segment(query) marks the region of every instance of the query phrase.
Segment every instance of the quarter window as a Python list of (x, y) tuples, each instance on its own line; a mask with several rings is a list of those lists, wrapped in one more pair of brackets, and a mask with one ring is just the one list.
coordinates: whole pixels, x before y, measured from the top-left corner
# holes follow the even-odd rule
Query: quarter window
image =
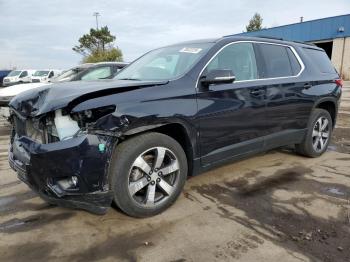
[(326, 52), (319, 50), (308, 48), (304, 48), (304, 50), (306, 53), (314, 63), (318, 69), (321, 73), (336, 73), (336, 71), (326, 53)]
[(261, 78), (266, 78), (285, 77), (297, 75), (301, 68), (299, 63), (296, 58), (294, 54), (289, 47), (277, 45), (267, 44), (257, 44), (258, 47), (263, 60), (262, 65), (260, 71)]
[(208, 65), (206, 69), (207, 73), (215, 69), (227, 69), (232, 71), (236, 78), (236, 81), (257, 79), (257, 68), (254, 50), (252, 43), (235, 43), (237, 44), (232, 44), (226, 47), (218, 53), (212, 61)]

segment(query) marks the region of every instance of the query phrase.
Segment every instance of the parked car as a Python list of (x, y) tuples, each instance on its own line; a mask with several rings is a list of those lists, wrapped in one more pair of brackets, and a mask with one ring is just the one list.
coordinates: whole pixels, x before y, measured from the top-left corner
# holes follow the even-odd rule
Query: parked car
[(35, 70), (12, 70), (7, 76), (3, 78), (3, 86), (8, 86), (18, 84), (26, 83), (30, 83), (32, 75), (35, 73)]
[(59, 70), (37, 70), (33, 75), (31, 79), (31, 82), (34, 83), (40, 83), (38, 82), (46, 83), (50, 82), (52, 78), (57, 77), (62, 72)]
[(11, 71), (12, 70), (0, 70), (0, 86), (4, 85), (3, 84), (3, 78), (7, 76)]
[(104, 213), (114, 200), (120, 209), (131, 216), (144, 217), (155, 215), (169, 207), (179, 196), (188, 175), (194, 175), (228, 161), (286, 145), (295, 145), (297, 153), (310, 157), (318, 157), (326, 151), (336, 120), (341, 94), (342, 81), (323, 50), (313, 45), (262, 38), (236, 37), (188, 42), (157, 49), (146, 54), (124, 69), (112, 80), (81, 82), (72, 82), (38, 88), (18, 95), (11, 102), (11, 118), (14, 128), (9, 156), (10, 165), (23, 181), (50, 203), (84, 209), (100, 214)]
[(123, 68), (129, 64), (125, 62), (100, 62), (98, 63), (87, 63), (71, 69), (64, 72), (58, 77), (52, 80), (52, 82), (72, 81), (87, 80), (108, 79), (112, 78)]
[(79, 73), (75, 76), (73, 77), (71, 81), (85, 80), (85, 81), (89, 80), (104, 79), (110, 79), (114, 77), (119, 71), (129, 64), (130, 63), (122, 62), (99, 62), (88, 68), (84, 71)]
[(63, 82), (72, 81), (72, 79), (76, 77), (79, 73), (81, 73), (85, 71), (89, 68), (94, 66), (94, 64), (92, 63), (86, 63), (79, 65), (68, 70), (64, 71), (58, 76), (52, 79), (51, 82), (55, 83), (58, 82)]
[[(51, 78), (50, 82), (55, 83), (71, 81), (75, 81), (84, 80), (84, 81), (91, 80), (106, 79), (114, 77), (116, 73), (120, 71), (124, 67), (129, 63), (122, 62), (100, 62), (102, 63), (90, 64), (83, 64), (73, 68), (64, 72), (60, 75), (54, 78)], [(0, 116), (9, 117), (10, 113), (8, 107), (10, 100), (15, 96), (22, 92), (37, 88), (51, 83), (40, 82), (38, 83), (33, 83), (17, 85), (14, 85), (0, 90)], [(36, 72), (44, 72), (40, 70)], [(40, 74), (42, 73), (38, 73), (38, 78)]]

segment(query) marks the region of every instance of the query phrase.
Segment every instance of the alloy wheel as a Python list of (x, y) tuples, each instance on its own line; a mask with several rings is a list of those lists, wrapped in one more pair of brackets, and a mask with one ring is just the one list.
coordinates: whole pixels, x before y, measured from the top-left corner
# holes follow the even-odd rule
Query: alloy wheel
[(330, 128), (328, 119), (324, 117), (320, 117), (316, 122), (313, 129), (312, 135), (313, 147), (316, 152), (320, 152), (323, 151), (327, 144), (329, 139), (330, 132)]
[(137, 204), (146, 207), (154, 207), (163, 203), (166, 199), (170, 197), (175, 190), (179, 179), (179, 162), (175, 154), (170, 149), (163, 147), (154, 147), (140, 154), (133, 163), (129, 173), (129, 183), (128, 187), (129, 193)]

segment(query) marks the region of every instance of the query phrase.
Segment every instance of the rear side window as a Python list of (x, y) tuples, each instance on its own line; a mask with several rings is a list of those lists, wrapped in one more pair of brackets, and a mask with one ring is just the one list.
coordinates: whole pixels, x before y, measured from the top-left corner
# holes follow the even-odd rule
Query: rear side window
[(313, 62), (316, 67), (318, 68), (321, 73), (336, 73), (336, 71), (327, 55), (324, 51), (313, 49), (308, 48), (304, 48), (305, 53), (306, 53)]
[(300, 71), (301, 67), (294, 54), (290, 48), (285, 46), (276, 45), (268, 44), (257, 44), (259, 51), (261, 55), (262, 61), (260, 69), (260, 74), (261, 78), (266, 78), (285, 77), (297, 75)]

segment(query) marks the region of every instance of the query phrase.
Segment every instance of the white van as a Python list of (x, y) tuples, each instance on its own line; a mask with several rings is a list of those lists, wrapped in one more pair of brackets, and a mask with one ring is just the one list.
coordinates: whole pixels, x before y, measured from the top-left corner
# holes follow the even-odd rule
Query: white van
[(51, 79), (60, 75), (61, 71), (59, 70), (37, 70), (33, 75), (31, 79), (33, 83), (37, 83), (41, 82), (42, 83), (46, 83), (50, 82)]
[(24, 83), (30, 83), (32, 75), (34, 74), (36, 70), (12, 70), (3, 80), (3, 86), (7, 86)]

